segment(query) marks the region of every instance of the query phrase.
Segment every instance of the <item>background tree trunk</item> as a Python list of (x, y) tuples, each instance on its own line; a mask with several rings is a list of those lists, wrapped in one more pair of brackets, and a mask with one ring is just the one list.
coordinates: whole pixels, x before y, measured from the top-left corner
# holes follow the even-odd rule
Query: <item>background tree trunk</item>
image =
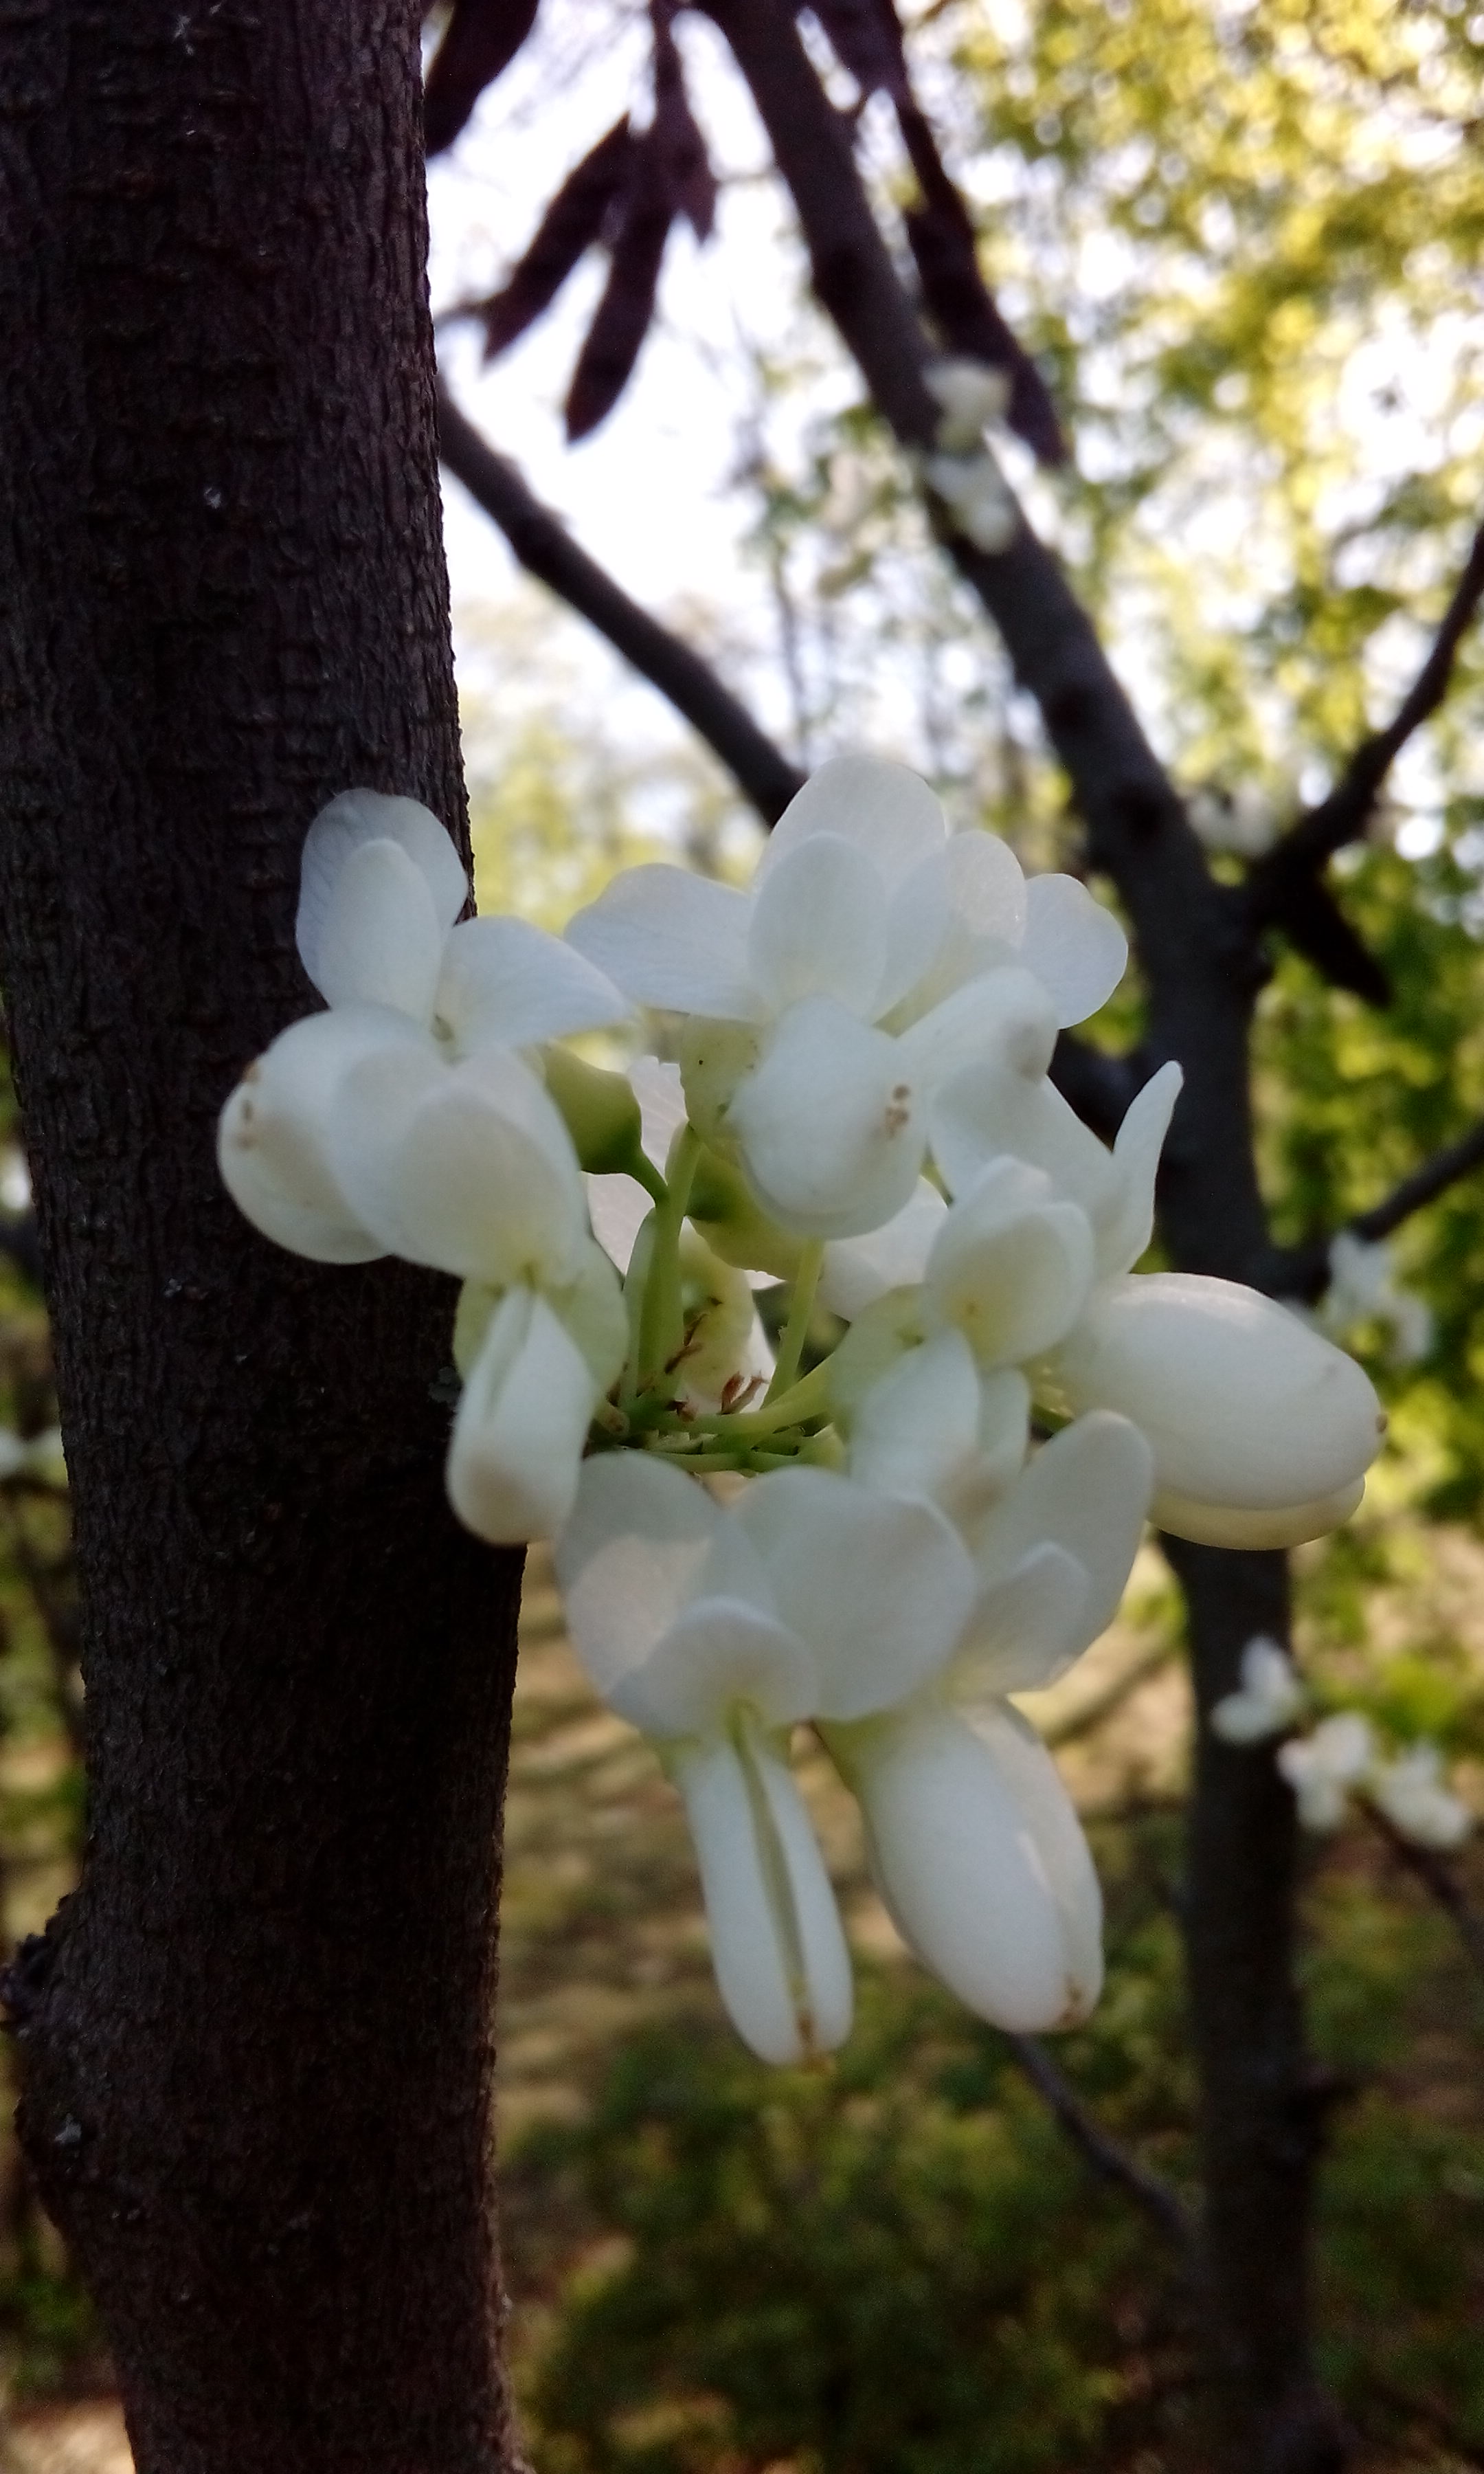
[(436, 477), (415, 10), (403, 0), (12, 2), (0, 11), (0, 196), (4, 197), (0, 531), (8, 568), (0, 630), (0, 881), (4, 981), (36, 1186), (77, 1522), (91, 1764), (91, 1831), (82, 1887), (13, 1973), (28, 2155), (105, 2313), (141, 2474), (460, 2474), (512, 2463), (498, 2362), (490, 2124), (494, 1922), (518, 1561), (476, 1546), (445, 1511), (440, 1470), (447, 1419), (429, 1393), (448, 1355), (452, 1286), (397, 1266), (321, 1271), (259, 1241), (227, 1202), (213, 1167), (214, 1116), (244, 1063), (313, 999), (292, 952), (299, 847), (318, 804), (351, 783), (417, 793), (458, 829), (463, 813)]

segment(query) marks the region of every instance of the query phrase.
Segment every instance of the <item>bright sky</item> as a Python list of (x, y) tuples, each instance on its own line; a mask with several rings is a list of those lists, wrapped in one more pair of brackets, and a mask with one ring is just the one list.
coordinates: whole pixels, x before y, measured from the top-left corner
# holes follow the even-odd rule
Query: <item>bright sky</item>
[[(703, 252), (685, 227), (672, 236), (662, 276), (661, 313), (619, 406), (597, 432), (574, 449), (565, 444), (561, 406), (605, 272), (594, 252), (534, 330), (486, 371), (480, 368), (478, 328), (454, 326), (440, 337), (444, 367), (460, 401), (492, 443), (514, 456), (537, 494), (568, 519), (577, 537), (635, 597), (658, 610), (697, 592), (764, 625), (763, 585), (738, 559), (737, 541), (750, 505), (730, 484), (737, 449), (739, 334), (763, 347), (780, 341), (788, 324), (778, 198), (762, 176), (767, 156), (749, 102), (709, 28), (687, 18), (680, 31), (719, 170), (726, 173), (715, 240)], [(647, 42), (642, 23), (631, 20), (618, 36), (584, 0), (549, 0), (538, 32), (450, 155), (430, 166), (434, 308), (494, 288), (525, 244), (559, 180), (627, 106), (646, 107)], [(453, 481), (445, 489), (448, 561), (455, 605), (504, 595), (514, 569), (501, 538)]]
[[(752, 106), (712, 28), (687, 12), (678, 27), (694, 100), (723, 182), (716, 238), (703, 250), (684, 228), (672, 234), (663, 268), (660, 314), (617, 409), (576, 449), (565, 445), (561, 405), (605, 272), (593, 252), (537, 327), (487, 370), (480, 367), (478, 327), (467, 323), (443, 329), (440, 349), (456, 397), (493, 444), (514, 456), (536, 492), (567, 519), (576, 536), (637, 599), (671, 618), (698, 601), (718, 618), (737, 655), (728, 671), (776, 735), (786, 738), (790, 718), (773, 606), (762, 569), (740, 548), (756, 502), (733, 478), (754, 402), (755, 352), (799, 348), (797, 246)], [(648, 113), (648, 32), (642, 9), (595, 10), (591, 0), (545, 0), (536, 33), (450, 153), (430, 167), (434, 309), (493, 290), (518, 256), (560, 179), (626, 108)], [(1434, 379), (1418, 352), (1379, 334), (1355, 353), (1345, 422), (1364, 438), (1367, 489), (1431, 461)], [(509, 603), (520, 587), (504, 541), (452, 480), (445, 487), (447, 546), (458, 638), (467, 677), (483, 662), (473, 606)], [(682, 725), (574, 620), (559, 631), (564, 660), (591, 682), (610, 736), (636, 749), (671, 743)], [(1244, 491), (1217, 470), (1188, 522), (1213, 551), (1250, 515)], [(838, 358), (788, 400), (783, 416), (797, 436), (808, 418), (858, 399), (855, 375)], [(1416, 662), (1417, 629), (1399, 620), (1376, 643), (1372, 683), (1383, 703)], [(1159, 727), (1158, 683), (1141, 678), (1137, 632), (1119, 642), (1119, 666), (1155, 728)], [(910, 753), (911, 721), (893, 711), (890, 664), (883, 661), (877, 735)], [(1399, 787), (1424, 808), (1431, 806), (1425, 745), (1417, 743)], [(1118, 280), (1107, 243), (1097, 263), (1077, 263), (1077, 286), (1093, 292)], [(1052, 494), (1037, 482), (1032, 500), (1043, 530), (1056, 520)], [(773, 448), (788, 437), (776, 403), (767, 412)], [(975, 641), (961, 655), (982, 676), (986, 655)], [(1431, 820), (1418, 817), (1406, 828), (1423, 848)]]

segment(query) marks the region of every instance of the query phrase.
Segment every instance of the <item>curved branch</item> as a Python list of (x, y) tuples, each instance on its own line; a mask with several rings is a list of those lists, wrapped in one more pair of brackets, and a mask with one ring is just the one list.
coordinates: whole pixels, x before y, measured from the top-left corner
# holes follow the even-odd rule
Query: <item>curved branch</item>
[(1192, 2266), (1196, 2252), (1196, 2235), (1192, 2219), (1175, 2193), (1116, 2143), (1089, 2112), (1037, 2037), (1009, 2032), (1005, 2039), (1017, 2062), (1077, 2149), (1101, 2177), (1120, 2187)]
[(517, 561), (595, 627), (623, 658), (665, 696), (711, 748), (767, 824), (775, 823), (805, 777), (768, 738), (703, 659), (631, 598), (574, 540), (559, 518), (537, 498), (514, 465), (491, 447), (463, 414), (440, 380), (438, 400), (441, 460), (504, 533)]
[(1467, 561), (1426, 657), (1390, 723), (1362, 741), (1329, 796), (1302, 817), (1252, 871), (1244, 890), (1252, 917), (1259, 922), (1276, 916), (1296, 882), (1318, 872), (1334, 854), (1363, 833), (1381, 787), (1395, 760), (1414, 733), (1441, 706), (1450, 683), (1457, 649), (1484, 596), (1484, 527), (1482, 523), (1474, 535)]
[(1448, 1915), (1474, 1968), (1484, 1976), (1484, 1921), (1471, 1905), (1453, 1869), (1438, 1851), (1419, 1844), (1405, 1836), (1377, 1806), (1366, 1800), (1362, 1807), (1366, 1816), (1400, 1863), (1412, 1873)]
[[(1440, 1150), (1412, 1172), (1384, 1200), (1343, 1225), (1346, 1231), (1369, 1243), (1380, 1243), (1406, 1220), (1484, 1164), (1484, 1125), (1483, 1121), (1453, 1143)], [(1321, 1238), (1294, 1248), (1273, 1249), (1257, 1284), (1271, 1295), (1299, 1298), (1312, 1303), (1323, 1296), (1330, 1281), (1330, 1238)]]

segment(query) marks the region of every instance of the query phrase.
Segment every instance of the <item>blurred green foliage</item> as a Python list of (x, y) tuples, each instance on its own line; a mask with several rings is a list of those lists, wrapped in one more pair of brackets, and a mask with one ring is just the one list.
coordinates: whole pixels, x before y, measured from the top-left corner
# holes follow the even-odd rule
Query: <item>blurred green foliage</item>
[[(1188, 2288), (1173, 2247), (1073, 2150), (1021, 2074), (1006, 2042), (917, 1980), (880, 1972), (866, 1977), (856, 2035), (832, 2068), (772, 2073), (698, 2023), (658, 2028), (625, 2047), (582, 2122), (532, 2131), (507, 2165), (508, 2235), (517, 2290), (541, 2293), (516, 2365), (539, 2474), (996, 2474), (1056, 2468), (1149, 2469), (1201, 2464), (1201, 2389)], [(1408, 2452), (1449, 2434), (1466, 2452), (1484, 2448), (1484, 2110), (1424, 2115), (1407, 2107), (1409, 2055), (1443, 2037), (1466, 2085), (1484, 2003), (1446, 1927), (1378, 1882), (1362, 1845), (1318, 1872), (1309, 1891), (1309, 1984), (1317, 2050), (1355, 2089), (1337, 2122), (1320, 2224), (1324, 2365), (1366, 2438), (1389, 2464), (1439, 2462)], [(1083, 2100), (1141, 2163), (1193, 2201), (1192, 2090), (1183, 2053), (1179, 1951), (1167, 1869), (1177, 1856), (1168, 1820), (1124, 1825), (1098, 1850), (1113, 1888), (1111, 1988), (1094, 2021), (1052, 2049)]]

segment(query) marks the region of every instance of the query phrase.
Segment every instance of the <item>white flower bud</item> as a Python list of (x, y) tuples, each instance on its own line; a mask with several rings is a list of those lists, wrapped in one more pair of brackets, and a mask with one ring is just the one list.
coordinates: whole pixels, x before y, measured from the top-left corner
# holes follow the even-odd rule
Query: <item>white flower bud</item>
[(1284, 1543), (1292, 1516), (1339, 1502), (1348, 1509), (1381, 1439), (1384, 1424), (1374, 1389), (1359, 1367), (1267, 1298), (1245, 1287), (1189, 1273), (1126, 1277), (1095, 1293), (1088, 1313), (1058, 1352), (1057, 1374), (1075, 1409), (1109, 1406), (1128, 1417), (1147, 1437), (1155, 1454), (1156, 1496), (1152, 1517), (1179, 1534), (1228, 1543), (1209, 1535), (1230, 1514), (1248, 1523), (1245, 1544)]

